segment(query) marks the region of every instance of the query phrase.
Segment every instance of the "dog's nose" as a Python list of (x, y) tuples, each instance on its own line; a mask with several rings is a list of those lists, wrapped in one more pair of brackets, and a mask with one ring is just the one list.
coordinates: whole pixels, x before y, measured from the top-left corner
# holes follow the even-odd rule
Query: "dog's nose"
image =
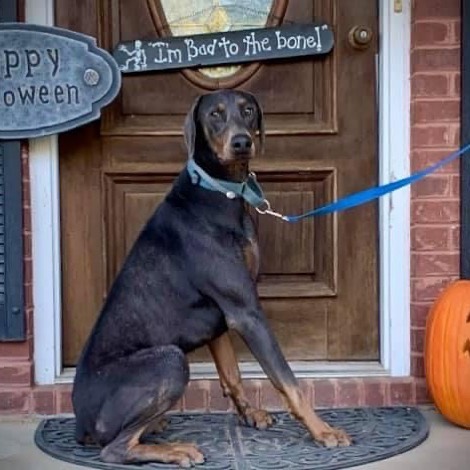
[(236, 154), (241, 154), (249, 152), (253, 144), (252, 140), (250, 136), (245, 134), (236, 134), (231, 140), (231, 145), (232, 151)]

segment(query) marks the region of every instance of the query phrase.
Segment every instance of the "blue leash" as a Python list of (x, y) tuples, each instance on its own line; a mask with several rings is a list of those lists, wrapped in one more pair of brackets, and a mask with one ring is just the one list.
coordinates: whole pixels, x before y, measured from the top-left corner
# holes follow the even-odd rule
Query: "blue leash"
[(260, 213), (274, 216), (290, 223), (294, 223), (306, 218), (339, 212), (370, 202), (383, 196), (420, 180), (456, 159), (470, 150), (470, 143), (436, 163), (405, 178), (382, 185), (377, 186), (348, 195), (334, 202), (325, 205), (303, 214), (287, 216), (272, 210), (269, 202), (265, 197), (254, 173), (250, 173), (246, 181), (239, 183), (234, 183), (213, 178), (197, 165), (194, 160), (190, 159), (187, 165), (187, 170), (193, 183), (209, 190), (221, 192), (225, 194), (227, 198), (232, 199), (239, 197), (243, 199)]
[(418, 181), (458, 158), (470, 149), (470, 144), (468, 144), (436, 163), (405, 178), (382, 185), (377, 186), (348, 195), (336, 201), (300, 215), (288, 216), (282, 216), (283, 220), (293, 223), (301, 220), (305, 218), (338, 212), (361, 205), (379, 198), (382, 196)]

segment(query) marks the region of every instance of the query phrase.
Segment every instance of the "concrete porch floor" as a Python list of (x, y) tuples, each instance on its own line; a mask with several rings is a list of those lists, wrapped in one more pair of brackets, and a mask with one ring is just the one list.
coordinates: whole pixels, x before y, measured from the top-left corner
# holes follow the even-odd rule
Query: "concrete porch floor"
[[(470, 431), (458, 428), (448, 423), (439, 415), (432, 410), (425, 408), (424, 412), (431, 425), (431, 433), (427, 441), (409, 452), (380, 462), (354, 468), (360, 470), (394, 470), (398, 468), (402, 470), (461, 470), (470, 466)], [(76, 466), (50, 458), (36, 447), (33, 440), (34, 433), (39, 420), (25, 420), (2, 418), (0, 422), (0, 470), (82, 470), (87, 467)], [(203, 470), (204, 466), (199, 467)]]

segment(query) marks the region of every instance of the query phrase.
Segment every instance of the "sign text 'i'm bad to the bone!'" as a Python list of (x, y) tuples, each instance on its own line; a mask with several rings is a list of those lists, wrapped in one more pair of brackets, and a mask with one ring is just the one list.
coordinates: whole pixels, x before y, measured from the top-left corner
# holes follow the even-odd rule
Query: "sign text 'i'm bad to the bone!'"
[(307, 56), (324, 55), (330, 52), (334, 44), (333, 32), (326, 23), (313, 23), (254, 29), (249, 29), (219, 33), (201, 34), (189, 36), (175, 36), (161, 37), (155, 40), (148, 40), (138, 39), (118, 44), (113, 54), (123, 73), (129, 73), (219, 65), (271, 60)]

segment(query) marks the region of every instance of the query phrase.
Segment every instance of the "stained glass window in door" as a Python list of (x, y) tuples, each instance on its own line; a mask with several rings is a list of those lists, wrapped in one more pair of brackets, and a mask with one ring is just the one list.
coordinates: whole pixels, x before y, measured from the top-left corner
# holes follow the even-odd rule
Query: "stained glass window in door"
[[(168, 25), (173, 35), (177, 36), (232, 31), (251, 28), (260, 28), (265, 26), (274, 0), (160, 0)], [(200, 72), (209, 77), (214, 78), (228, 77), (234, 74), (239, 70), (239, 66), (223, 66), (200, 69)]]

